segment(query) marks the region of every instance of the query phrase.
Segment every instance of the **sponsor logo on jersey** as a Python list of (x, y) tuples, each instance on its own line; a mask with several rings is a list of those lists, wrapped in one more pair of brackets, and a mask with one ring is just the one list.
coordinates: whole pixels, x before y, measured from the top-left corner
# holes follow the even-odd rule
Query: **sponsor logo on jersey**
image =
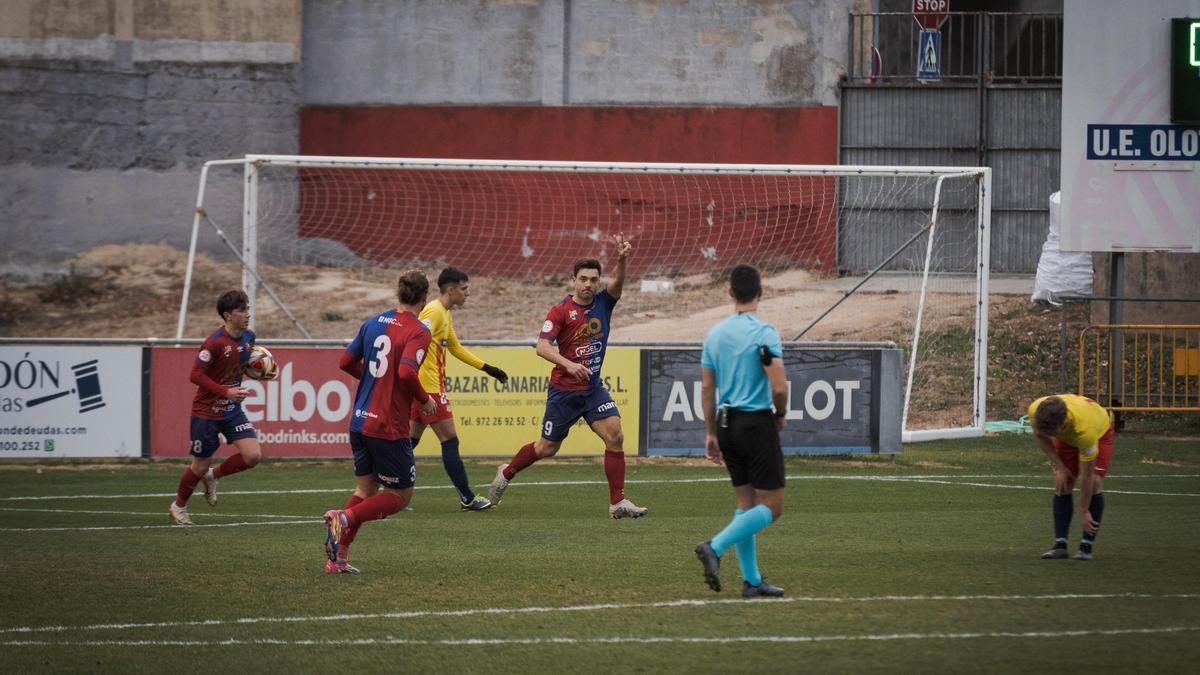
[(369, 411), (355, 408), (354, 414), (356, 418), (371, 418), (373, 419), (378, 418), (378, 415)]
[(391, 325), (400, 325), (400, 321), (393, 317), (378, 316), (378, 322)]
[(432, 330), (432, 322), (430, 317), (423, 318), (425, 319), (420, 319), (420, 323), (424, 325), (427, 329)]
[(609, 401), (597, 407), (596, 412), (598, 413), (606, 411), (612, 409), (616, 408), (616, 403), (613, 401)]
[(577, 357), (584, 357), (599, 353), (603, 348), (600, 342), (591, 342), (576, 348), (575, 353)]

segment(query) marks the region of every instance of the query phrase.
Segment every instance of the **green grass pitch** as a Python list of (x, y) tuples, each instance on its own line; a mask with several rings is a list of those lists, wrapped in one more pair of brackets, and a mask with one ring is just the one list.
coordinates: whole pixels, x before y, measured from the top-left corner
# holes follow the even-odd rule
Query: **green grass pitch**
[[(483, 513), (461, 513), (439, 461), (420, 461), (412, 511), (363, 526), (351, 556), (364, 575), (324, 575), (322, 512), (343, 504), (353, 482), (349, 462), (272, 462), (222, 481), (220, 506), (210, 510), (198, 493), (189, 507), (199, 527), (171, 527), (165, 511), (183, 464), (0, 465), (0, 659), (6, 672), (648, 672), (1192, 672), (1200, 658), (1200, 461), (1195, 442), (1117, 437), (1106, 511), (1094, 562), (1039, 560), (1051, 541), (1049, 472), (1030, 436), (1009, 436), (909, 445), (898, 458), (789, 458), (785, 516), (759, 536), (759, 562), (767, 579), (787, 589), (787, 599), (743, 601), (733, 550), (722, 561), (723, 593), (706, 588), (691, 548), (723, 527), (732, 513), (732, 494), (723, 469), (694, 460), (631, 460), (626, 493), (651, 511), (643, 520), (611, 521), (600, 460), (574, 459), (543, 461), (517, 477), (499, 508)], [(497, 461), (468, 462), (474, 483), (490, 481)]]

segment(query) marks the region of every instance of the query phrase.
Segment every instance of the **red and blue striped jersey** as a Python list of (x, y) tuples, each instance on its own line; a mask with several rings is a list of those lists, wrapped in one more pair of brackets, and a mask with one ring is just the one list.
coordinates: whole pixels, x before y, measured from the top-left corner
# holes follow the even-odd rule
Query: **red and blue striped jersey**
[(355, 359), (364, 361), (349, 430), (389, 441), (408, 437), (411, 402), (414, 397), (423, 398), (414, 392), (421, 388), (417, 374), (428, 350), (431, 335), (428, 328), (411, 312), (392, 309), (376, 315), (364, 322), (346, 351)]
[[(203, 419), (222, 420), (238, 413), (242, 403), (229, 400), (224, 396), (228, 389), (240, 386), (245, 366), (255, 342), (255, 332), (246, 329), (238, 338), (232, 337), (222, 325), (203, 342), (192, 367), (192, 381), (198, 384), (192, 407), (192, 415)], [(211, 382), (203, 382), (204, 377)]]
[(550, 309), (538, 337), (556, 341), (560, 355), (569, 360), (587, 366), (592, 374), (587, 382), (581, 382), (570, 376), (564, 368), (556, 365), (551, 374), (551, 385), (557, 389), (578, 391), (591, 389), (601, 386), (600, 374), (610, 329), (611, 317), (616, 301), (605, 289), (595, 294), (592, 304), (585, 306), (577, 304), (571, 295), (566, 296), (562, 301)]

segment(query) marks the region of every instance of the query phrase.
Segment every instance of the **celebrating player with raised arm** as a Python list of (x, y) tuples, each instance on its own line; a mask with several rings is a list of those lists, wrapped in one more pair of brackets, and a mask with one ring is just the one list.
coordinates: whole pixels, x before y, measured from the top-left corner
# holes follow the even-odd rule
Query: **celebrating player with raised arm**
[(479, 511), (491, 508), (492, 502), (471, 490), (465, 466), (460, 456), (458, 439), (445, 384), (446, 356), (448, 352), (467, 365), (482, 370), (501, 382), (507, 382), (508, 376), (501, 368), (487, 364), (460, 344), (454, 329), (451, 311), (464, 305), (470, 294), (468, 274), (453, 267), (446, 267), (438, 277), (439, 297), (426, 304), (419, 318), (429, 328), (431, 335), (428, 357), (421, 366), (419, 375), (422, 387), (435, 401), (438, 410), (432, 415), (424, 414), (415, 400), (412, 406), (411, 417), (412, 448), (416, 448), (426, 426), (431, 426), (441, 445), (443, 465), (457, 491), (461, 508), (466, 511)]
[[(190, 421), (190, 444), (191, 464), (182, 474), (175, 499), (169, 506), (169, 516), (177, 525), (193, 525), (187, 510), (187, 503), (197, 484), (203, 480), (206, 500), (211, 507), (217, 504), (217, 479), (255, 467), (261, 459), (261, 451), (254, 428), (243, 412), (241, 402), (251, 392), (240, 386), (245, 366), (255, 342), (255, 333), (248, 329), (249, 321), (248, 298), (241, 290), (231, 290), (220, 296), (215, 307), (225, 323), (204, 341), (192, 366), (190, 381), (197, 386)], [(220, 435), (239, 450), (214, 469), (210, 467), (220, 443)]]
[(340, 368), (359, 380), (349, 432), (354, 461), (356, 489), (343, 509), (325, 512), (326, 533), (327, 573), (359, 573), (348, 561), (349, 548), (362, 523), (387, 517), (404, 509), (410, 503), (416, 472), (409, 432), (409, 418), (412, 400), (419, 401), (425, 414), (436, 413), (436, 403), (420, 386), (418, 371), (428, 349), (430, 332), (417, 316), (427, 297), (429, 285), (424, 273), (416, 270), (403, 273), (398, 280), (399, 307), (378, 314), (365, 321), (341, 357)]
[(549, 310), (537, 342), (537, 354), (553, 364), (540, 438), (535, 442), (524, 445), (509, 462), (500, 466), (490, 487), (489, 498), (494, 505), (500, 502), (507, 487), (516, 474), (541, 459), (555, 455), (575, 422), (582, 417), (605, 443), (604, 466), (610, 494), (609, 514), (613, 518), (642, 517), (648, 511), (624, 497), (625, 463), (620, 415), (615, 402), (601, 381), (600, 373), (610, 329), (612, 310), (622, 294), (631, 243), (618, 233), (615, 240), (618, 257), (616, 273), (606, 289), (600, 289), (601, 263), (594, 259), (582, 259), (574, 262), (572, 282), (575, 291)]
[(1113, 446), (1112, 420), (1109, 412), (1097, 403), (1085, 397), (1072, 394), (1061, 394), (1039, 398), (1030, 404), (1028, 412), (1039, 447), (1051, 462), (1055, 480), (1055, 494), (1052, 504), (1055, 539), (1055, 545), (1042, 555), (1043, 559), (1068, 558), (1068, 534), (1074, 508), (1072, 502), (1075, 483), (1079, 478), (1080, 490), (1079, 510), (1083, 532), (1078, 550), (1074, 557), (1078, 560), (1093, 560), (1093, 544), (1104, 512), (1103, 478), (1109, 469)]

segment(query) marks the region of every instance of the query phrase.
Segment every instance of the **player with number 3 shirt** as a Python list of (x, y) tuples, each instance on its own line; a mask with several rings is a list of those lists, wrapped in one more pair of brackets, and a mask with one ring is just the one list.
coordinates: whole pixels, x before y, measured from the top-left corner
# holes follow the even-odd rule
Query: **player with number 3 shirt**
[(364, 322), (340, 359), (340, 368), (359, 380), (349, 431), (354, 461), (356, 489), (343, 508), (325, 512), (327, 573), (358, 573), (348, 562), (349, 549), (362, 523), (385, 518), (406, 508), (411, 500), (416, 470), (409, 433), (411, 400), (416, 399), (426, 414), (436, 413), (436, 402), (421, 387), (417, 374), (429, 348), (430, 331), (418, 318), (428, 293), (430, 283), (423, 272), (412, 270), (402, 274), (398, 281), (398, 307), (378, 314)]

